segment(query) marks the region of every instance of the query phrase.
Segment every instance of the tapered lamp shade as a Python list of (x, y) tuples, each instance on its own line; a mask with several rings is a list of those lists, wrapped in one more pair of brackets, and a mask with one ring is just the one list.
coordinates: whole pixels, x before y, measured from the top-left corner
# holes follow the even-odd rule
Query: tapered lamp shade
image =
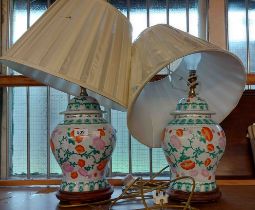
[(236, 56), (209, 43), (186, 33), (166, 25), (155, 25), (143, 31), (133, 45), (131, 72), (130, 97), (128, 111), (128, 126), (131, 133), (134, 137), (142, 143), (150, 147), (160, 147), (160, 135), (162, 130), (173, 117), (169, 113), (175, 110), (178, 100), (188, 95), (185, 91), (187, 86), (188, 70), (187, 65), (183, 59), (173, 72), (171, 76), (155, 82), (149, 82), (151, 78), (169, 64), (177, 60), (190, 54), (200, 53), (196, 55), (201, 57), (197, 69), (197, 74), (201, 84), (199, 94), (199, 96), (208, 102), (210, 111), (217, 113), (211, 117), (217, 122), (221, 122), (234, 108), (237, 104), (244, 90), (246, 78), (245, 72), (242, 63)]
[(103, 0), (57, 0), (46, 12), (15, 44), (1, 59), (2, 63), (25, 75), (57, 89), (73, 95), (79, 95), (80, 91), (80, 86), (87, 88), (90, 95), (95, 96), (99, 101), (101, 105), (108, 105), (116, 108), (127, 107), (130, 70), (131, 48), (132, 41), (131, 34), (132, 30), (131, 25), (124, 15), (123, 15), (115, 8)]

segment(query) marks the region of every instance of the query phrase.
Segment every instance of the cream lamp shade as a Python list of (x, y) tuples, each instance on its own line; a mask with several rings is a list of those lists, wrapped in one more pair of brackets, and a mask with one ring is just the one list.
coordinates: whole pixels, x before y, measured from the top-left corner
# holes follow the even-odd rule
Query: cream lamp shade
[[(160, 147), (160, 135), (162, 130), (173, 117), (169, 113), (175, 110), (177, 102), (182, 98), (188, 96), (185, 90), (187, 85), (188, 71), (187, 66), (182, 58), (194, 53), (194, 58), (201, 55), (201, 59), (197, 67), (197, 74), (200, 81), (200, 87), (199, 96), (208, 102), (210, 111), (217, 113), (211, 117), (218, 122), (221, 122), (234, 108), (237, 104), (244, 90), (246, 78), (243, 64), (236, 56), (214, 45), (181, 31), (166, 25), (155, 25), (143, 31), (137, 40), (133, 43), (132, 54), (131, 74), (128, 113), (128, 127), (132, 135), (140, 142), (150, 147)], [(169, 64), (173, 63), (178, 61), (170, 76), (155, 82), (149, 82), (155, 74), (156, 74)]]
[(89, 94), (98, 99), (101, 105), (108, 106), (118, 109), (128, 106), (128, 98), (132, 36), (132, 29), (131, 25), (125, 16), (104, 0), (59, 0), (54, 3), (36, 23), (15, 43), (1, 59), (1, 63), (7, 65), (16, 71), (57, 89), (73, 95), (79, 95), (80, 91), (80, 86), (87, 88)]

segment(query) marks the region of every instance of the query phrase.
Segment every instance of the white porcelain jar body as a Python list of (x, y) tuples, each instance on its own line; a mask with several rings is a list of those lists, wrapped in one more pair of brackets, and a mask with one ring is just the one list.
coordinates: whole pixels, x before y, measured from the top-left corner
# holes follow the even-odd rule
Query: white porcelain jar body
[[(79, 97), (72, 100), (69, 106), (70, 110), (65, 112), (65, 119), (63, 124), (59, 124), (54, 130), (51, 137), (51, 148), (54, 155), (63, 172), (63, 176), (60, 188), (61, 191), (74, 192), (87, 192), (104, 189), (110, 187), (105, 177), (106, 171), (106, 167), (110, 159), (115, 146), (116, 140), (115, 131), (111, 125), (102, 117), (102, 112), (99, 111), (100, 107), (96, 100), (90, 97), (83, 98)], [(85, 110), (79, 108), (86, 105)]]
[[(226, 144), (226, 138), (223, 129), (211, 119), (211, 115), (207, 113), (206, 108), (198, 111), (194, 104), (200, 104), (196, 100), (192, 101), (189, 100), (186, 104), (185, 111), (181, 107), (175, 114), (175, 119), (170, 121), (168, 125), (163, 132), (162, 143), (162, 147), (167, 160), (170, 166), (170, 176), (171, 180), (184, 176), (190, 176), (194, 178), (196, 183), (195, 192), (209, 192), (216, 189), (215, 175), (218, 164), (223, 155)], [(192, 182), (189, 178), (184, 180), (178, 180), (171, 185), (171, 189), (184, 191), (186, 192), (190, 192), (192, 188)], [(189, 108), (192, 103), (195, 110)], [(192, 110), (195, 112), (192, 114)]]

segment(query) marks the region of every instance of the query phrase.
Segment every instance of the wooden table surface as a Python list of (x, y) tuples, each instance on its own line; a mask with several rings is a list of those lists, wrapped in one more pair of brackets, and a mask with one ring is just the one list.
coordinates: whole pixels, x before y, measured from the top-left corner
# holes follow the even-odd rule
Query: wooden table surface
[[(57, 210), (70, 209), (74, 210), (81, 209), (87, 210), (86, 209), (104, 210), (108, 209), (108, 206), (99, 206), (92, 208), (84, 207), (66, 208), (57, 206), (59, 202), (55, 196), (56, 191), (58, 187), (35, 187), (21, 186), (19, 187), (0, 187), (0, 210)], [(255, 210), (255, 186), (220, 186), (222, 193), (222, 199), (215, 203), (205, 204), (197, 204), (193, 206), (202, 210), (206, 209), (211, 210)], [(115, 210), (122, 210), (143, 209), (143, 206), (139, 200), (133, 201), (123, 202), (114, 206), (112, 209)], [(113, 198), (119, 195), (121, 191), (121, 187), (115, 187)], [(148, 204), (153, 205), (152, 200), (147, 200)]]

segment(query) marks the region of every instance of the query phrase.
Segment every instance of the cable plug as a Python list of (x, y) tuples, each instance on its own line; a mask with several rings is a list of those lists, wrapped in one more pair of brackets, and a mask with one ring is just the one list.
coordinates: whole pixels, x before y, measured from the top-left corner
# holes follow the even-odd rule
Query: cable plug
[(125, 176), (123, 180), (122, 179), (123, 186), (128, 187), (132, 185), (135, 181), (135, 179), (131, 174), (127, 174), (129, 175)]
[(164, 191), (154, 190), (153, 193), (153, 199), (154, 203), (160, 205), (160, 204), (164, 204), (168, 203), (168, 199), (169, 195)]

